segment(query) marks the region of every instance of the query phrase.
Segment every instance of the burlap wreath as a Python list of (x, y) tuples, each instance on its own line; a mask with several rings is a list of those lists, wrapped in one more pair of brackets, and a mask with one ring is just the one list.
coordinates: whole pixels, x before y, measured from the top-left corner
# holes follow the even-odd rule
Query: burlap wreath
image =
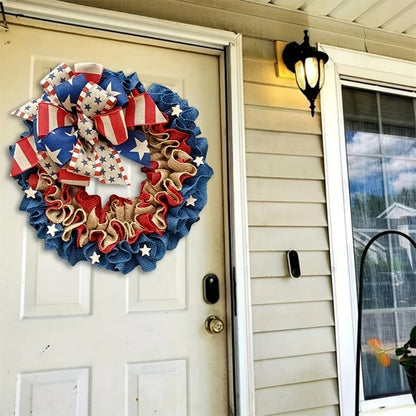
[[(139, 265), (145, 271), (152, 271), (168, 249), (174, 249), (181, 238), (188, 234), (193, 223), (199, 219), (199, 214), (207, 200), (207, 183), (213, 172), (205, 160), (208, 146), (195, 122), (199, 112), (165, 86), (153, 84), (146, 92), (136, 73), (126, 76), (121, 72), (113, 72), (98, 64), (80, 63), (74, 65), (74, 71), (66, 64), (59, 65), (40, 82), (45, 92), (40, 99), (30, 101), (12, 113), (23, 118), (28, 129), (9, 150), (13, 159), (11, 173), (25, 192), (20, 208), (29, 214), (29, 222), (36, 229), (38, 237), (44, 239), (46, 249), (55, 249), (59, 255), (73, 265), (82, 260), (90, 262), (101, 268), (128, 273)], [(100, 195), (90, 195), (85, 188), (93, 177), (103, 183), (129, 184), (123, 165), (123, 156), (138, 162), (147, 179), (142, 182), (137, 197), (127, 199), (113, 194), (103, 207)]]

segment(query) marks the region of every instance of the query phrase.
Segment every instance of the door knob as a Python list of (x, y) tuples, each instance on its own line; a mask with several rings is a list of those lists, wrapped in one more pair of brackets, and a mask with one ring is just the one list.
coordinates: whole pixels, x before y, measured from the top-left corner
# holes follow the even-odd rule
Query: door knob
[(224, 324), (222, 320), (216, 316), (212, 315), (208, 317), (207, 318), (205, 322), (205, 327), (207, 331), (211, 334), (217, 334), (222, 332), (224, 328)]

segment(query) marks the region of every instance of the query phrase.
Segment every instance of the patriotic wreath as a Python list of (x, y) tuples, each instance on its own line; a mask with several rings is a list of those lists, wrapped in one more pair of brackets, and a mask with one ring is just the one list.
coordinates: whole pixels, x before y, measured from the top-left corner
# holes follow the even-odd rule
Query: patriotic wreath
[[(195, 122), (199, 112), (170, 89), (154, 83), (146, 92), (136, 73), (126, 76), (121, 72), (113, 72), (96, 63), (76, 63), (72, 70), (67, 64), (60, 64), (40, 81), (44, 92), (42, 96), (23, 105), (11, 114), (23, 118), (27, 129), (10, 149), (12, 160), (11, 174), (25, 193), (19, 209), (28, 212), (30, 224), (36, 229), (38, 237), (45, 240), (45, 249), (54, 250), (72, 265), (83, 259), (101, 268), (127, 273), (139, 266), (145, 271), (153, 270), (166, 251), (174, 249), (181, 238), (188, 234), (207, 201), (207, 183), (213, 172), (205, 160), (208, 146)], [(123, 163), (124, 156), (137, 162), (147, 178), (141, 183), (138, 197), (128, 198), (112, 195), (103, 207), (100, 195), (91, 195), (85, 190), (92, 177), (106, 184), (130, 184)]]

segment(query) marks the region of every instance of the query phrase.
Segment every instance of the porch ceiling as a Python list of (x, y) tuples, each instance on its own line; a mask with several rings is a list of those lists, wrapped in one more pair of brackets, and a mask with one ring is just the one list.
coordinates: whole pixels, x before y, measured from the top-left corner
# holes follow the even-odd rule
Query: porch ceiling
[(379, 29), (394, 33), (408, 35), (416, 37), (416, 0), (243, 0), (261, 4), (268, 4), (273, 7), (304, 13), (314, 16), (322, 17), (326, 17), (330, 19), (357, 24), (364, 27)]

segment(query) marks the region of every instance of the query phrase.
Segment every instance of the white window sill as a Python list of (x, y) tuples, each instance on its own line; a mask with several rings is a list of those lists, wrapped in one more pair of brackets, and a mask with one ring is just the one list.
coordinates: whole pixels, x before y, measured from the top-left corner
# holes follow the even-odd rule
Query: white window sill
[(410, 395), (395, 396), (383, 399), (373, 400), (367, 401), (361, 404), (360, 416), (416, 416), (416, 406), (411, 395)]
[(411, 405), (413, 406), (408, 406), (392, 408), (376, 409), (372, 411), (365, 412), (361, 412), (360, 415), (365, 416), (414, 416), (416, 411), (415, 406), (416, 405)]

